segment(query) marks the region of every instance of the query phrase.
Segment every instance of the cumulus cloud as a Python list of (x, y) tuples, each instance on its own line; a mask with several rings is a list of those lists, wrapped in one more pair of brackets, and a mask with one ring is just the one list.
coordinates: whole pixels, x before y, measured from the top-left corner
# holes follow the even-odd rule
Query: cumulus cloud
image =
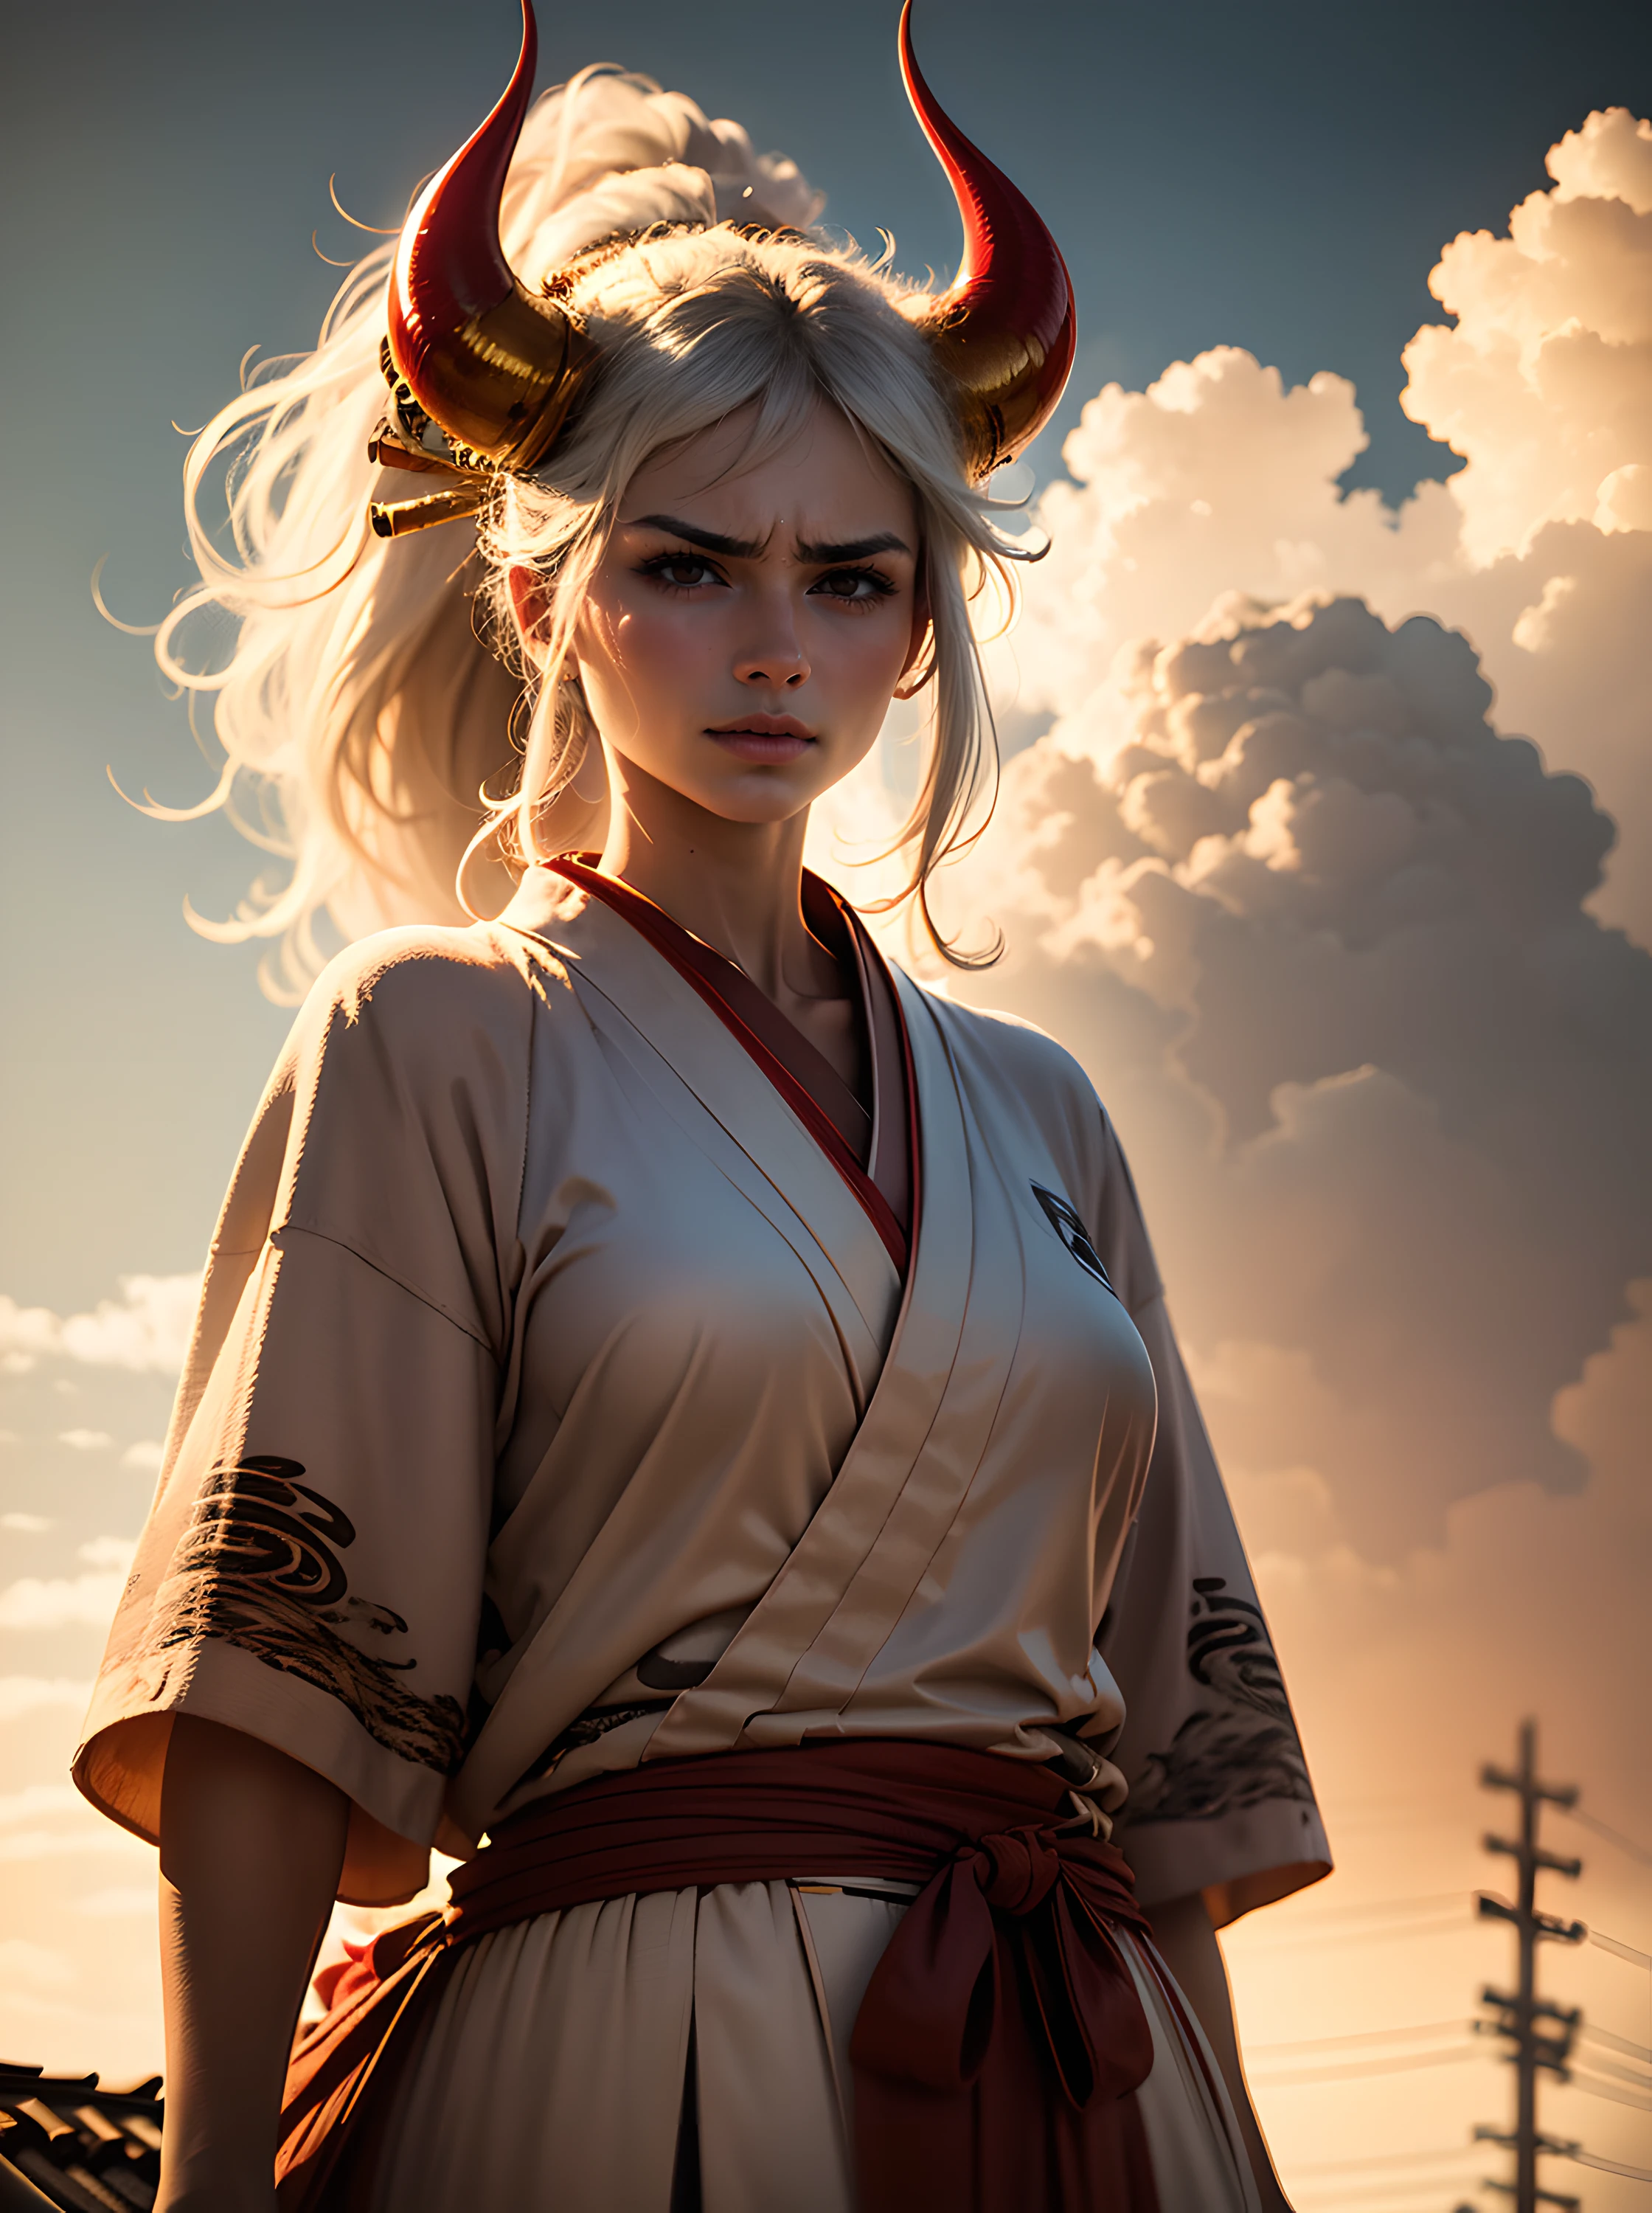
[(39, 1631), (76, 1626), (106, 1629), (113, 1617), (125, 1581), (125, 1569), (88, 1572), (74, 1577), (18, 1579), (0, 1592), (0, 1631)]
[(1497, 696), (1499, 727), (1534, 738), (1552, 765), (1588, 776), (1621, 838), (1593, 910), (1652, 943), (1652, 671), (1643, 643), (1652, 568), (1652, 198), (1646, 180), (1652, 127), (1613, 109), (1593, 115), (1549, 154), (1553, 190), (1532, 195), (1511, 217), (1509, 235), (1464, 235), (1445, 249), (1431, 284), (1454, 322), (1423, 327), (1405, 351), (1407, 411), (1467, 462), (1447, 484), (1425, 484), (1394, 514), (1370, 491), (1343, 496), (1337, 482), (1367, 443), (1353, 387), (1329, 372), (1294, 388), (1241, 350), (1222, 347), (1170, 368), (1142, 393), (1110, 385), (1089, 402), (1063, 452), (1074, 482), (1051, 486), (1039, 509), (1053, 551), (1030, 575), (1021, 631), (991, 658), (996, 689), (1026, 716), (1085, 716), (1087, 743), (1102, 749), (1126, 741), (1131, 716), (1115, 662), (1137, 638), (1192, 635), (1219, 595), (1234, 591), (1275, 603), (1312, 589), (1360, 596), (1392, 624), (1426, 613), (1469, 635)]
[(0, 1863), (20, 1864), (58, 1862), (69, 1856), (131, 1856), (135, 1840), (85, 1805), (85, 1821), (67, 1830), (27, 1829), (0, 1833)]
[(1008, 643), (991, 656), (997, 688), (1028, 710), (1061, 715), (1092, 701), (1094, 712), (1112, 704), (1114, 656), (1142, 636), (1172, 637), (1193, 631), (1221, 595), (1235, 591), (1272, 600), (1314, 588), (1395, 587), (1431, 568), (1449, 574), (1461, 526), (1447, 486), (1426, 485), (1406, 507), (1399, 527), (1375, 490), (1341, 495), (1337, 482), (1368, 443), (1352, 384), (1327, 371), (1294, 388), (1240, 348), (1219, 347), (1169, 369), (1141, 393), (1110, 384), (1088, 403), (1062, 451), (1073, 481), (1052, 484), (1040, 500), (1037, 517), (1051, 540), (1049, 554), (1026, 575), (1023, 619)]
[(131, 1444), (122, 1454), (120, 1462), (122, 1467), (142, 1472), (158, 1472), (163, 1458), (163, 1446), (157, 1440), (140, 1440)]
[(1470, 456), (1452, 490), (1464, 517), (1464, 546), (1477, 564), (1524, 550), (1544, 521), (1589, 521), (1607, 528), (1647, 527), (1646, 494), (1652, 450), (1652, 126), (1619, 108), (1595, 113), (1549, 151), (1545, 162), (1556, 188), (1533, 193), (1511, 213), (1507, 237), (1464, 233), (1445, 249), (1429, 286), (1454, 321), (1420, 329), (1403, 356), (1410, 380), (1402, 404), (1411, 417)]
[[(1309, 1493), (1272, 1503), (1298, 1521), (1268, 1530), (1252, 1485), (1235, 1483), (1268, 1613), (1289, 1679), (1340, 1863), (1332, 1887), (1244, 1921), (1222, 1938), (1249, 2039), (1369, 2031), (1375, 2021), (1460, 2021), (1479, 1987), (1509, 1972), (1508, 1940), (1471, 1915), (1472, 1888), (1506, 1889), (1508, 1862), (1488, 1860), (1478, 1839), (1514, 1809), (1474, 1788), (1483, 1759), (1509, 1760), (1519, 1718), (1538, 1719), (1544, 1773), (1582, 1784), (1582, 1808), (1629, 1838), (1652, 1837), (1652, 1785), (1639, 1753), (1637, 1687), (1644, 1678), (1645, 1593), (1652, 1573), (1652, 1497), (1644, 1480), (1645, 1440), (1652, 1417), (1652, 1283), (1637, 1284), (1628, 1319), (1555, 1403), (1554, 1425), (1589, 1467), (1584, 1489), (1561, 1497), (1529, 1484), (1508, 1484), (1454, 1505), (1438, 1541), (1392, 1564), (1373, 1564), (1314, 1525)], [(1392, 2077), (1289, 2088), (1290, 2076), (1253, 2076), (1265, 2124), (1295, 2202), (1313, 2202), (1312, 2174), (1361, 2147), (1461, 2142), (1471, 2121), (1497, 2114), (1506, 2093), (1488, 2076), (1472, 2088), (1457, 2071), (1408, 2077), (1405, 2112), (1394, 2106)], [(1644, 1867), (1587, 1827), (1571, 1827), (1545, 1808), (1544, 1843), (1584, 1860), (1581, 1883), (1547, 1878), (1549, 1906), (1644, 1947)], [(1604, 1953), (1584, 1948), (1549, 1956), (1544, 1987), (1560, 2003), (1579, 2003), (1594, 2027), (1645, 2042), (1646, 1977)], [(1551, 2084), (1544, 2091), (1546, 2126), (1609, 2157), (1644, 2164), (1644, 2132), (1612, 2134), (1611, 2109), (1581, 2088)], [(1412, 1917), (1366, 1902), (1417, 1899)]]
[(0, 1294), (0, 1363), (11, 1373), (26, 1373), (46, 1356), (64, 1357), (91, 1367), (173, 1375), (181, 1368), (201, 1287), (199, 1275), (131, 1275), (120, 1278), (120, 1299), (101, 1301), (94, 1311), (61, 1317), (46, 1308), (23, 1308), (9, 1297)]
[[(20, 1864), (54, 1860), (66, 1855), (109, 1856), (131, 1852), (132, 1838), (105, 1822), (68, 1781), (40, 1781), (0, 1795), (0, 1863)], [(90, 1686), (76, 1685), (76, 1704), (83, 1704)]]
[[(1638, 1830), (1652, 1814), (1641, 1765), (1626, 1758), (1623, 1706), (1609, 1690), (1643, 1677), (1644, 1599), (1652, 1569), (1652, 1495), (1644, 1481), (1644, 1442), (1652, 1417), (1652, 1279), (1633, 1286), (1630, 1316), (1555, 1401), (1555, 1427), (1587, 1462), (1590, 1478), (1581, 1492), (1559, 1497), (1528, 1483), (1504, 1484), (1453, 1507), (1439, 1545), (1418, 1549), (1397, 1568), (1376, 1568), (1344, 1545), (1314, 1552), (1261, 1551), (1256, 1562), (1273, 1623), (1295, 1662), (1303, 1697), (1323, 1712), (1360, 1715), (1360, 1761), (1399, 1771), (1420, 1756), (1472, 1776), (1490, 1714), (1542, 1714), (1569, 1771), (1600, 1777), (1611, 1796), (1594, 1795), (1599, 1812)], [(1350, 1765), (1328, 1726), (1319, 1733), (1328, 1766)]]
[(1258, 1477), (1309, 1471), (1331, 1526), (1372, 1558), (1437, 1538), (1450, 1500), (1517, 1480), (1564, 1491), (1583, 1480), (1583, 1461), (1550, 1427), (1551, 1403), (1621, 1318), (1628, 1279), (1652, 1271), (1652, 1197), (1641, 1165), (1652, 1112), (1652, 960), (1587, 912), (1612, 830), (1580, 779), (1546, 772), (1534, 747), (1491, 728), (1489, 690), (1467, 641), (1420, 617), (1392, 630), (1359, 601), (1307, 598), (1272, 610), (1230, 598), (1191, 637), (1137, 646), (1117, 678), (1124, 731), (1086, 702), (1009, 764), (996, 824), (950, 890), (953, 905), (1003, 924), (1012, 951), (1003, 966), (955, 989), (1042, 1021), (1085, 1057), (1131, 1144), (1176, 1302), (1230, 1460)]
[(84, 1917), (104, 1919), (137, 1917), (152, 1923), (157, 1910), (156, 1892), (154, 1883), (107, 1887), (84, 1895), (76, 1901), (76, 1911)]
[[(73, 1577), (20, 1577), (0, 1593), (0, 1630), (39, 1631), (82, 1625), (105, 1627), (113, 1614), (136, 1549), (135, 1539), (105, 1535), (80, 1545), (77, 1556), (90, 1571)], [(0, 1679), (0, 1697), (5, 1681), (17, 1679)]]
[(108, 1432), (83, 1428), (74, 1428), (58, 1433), (57, 1442), (76, 1451), (88, 1452), (106, 1449), (113, 1444), (113, 1439)]
[[(1038, 513), (1052, 551), (1027, 576), (1024, 621), (988, 665), (1021, 748), (1009, 763), (994, 827), (942, 894), (942, 912), (977, 946), (999, 924), (1010, 949), (1002, 967), (951, 988), (1042, 1021), (1085, 1058), (1131, 1144), (1180, 1320), (1245, 1510), (1298, 1558), (1344, 1553), (1377, 1572), (1443, 1539), (1451, 1503), (1478, 1495), (1564, 1497), (1588, 1482), (1588, 1460), (1551, 1411), (1626, 1314), (1626, 1285), (1652, 1272), (1652, 1213), (1643, 1134), (1652, 1123), (1652, 960), (1611, 924), (1652, 941), (1652, 129), (1617, 109), (1593, 115), (1550, 153), (1551, 186), (1515, 210), (1506, 235), (1460, 237), (1443, 252), (1432, 285), (1451, 321), (1423, 329), (1406, 351), (1406, 407), (1467, 465), (1391, 511), (1376, 493), (1338, 489), (1366, 439), (1353, 387), (1327, 372), (1296, 387), (1233, 347), (1172, 365), (1143, 393), (1110, 385), (1088, 403)], [(856, 801), (864, 835), (898, 813), (893, 789)]]
[(137, 1547), (137, 1539), (103, 1535), (83, 1543), (77, 1549), (79, 1558), (88, 1566), (98, 1569), (116, 1570), (124, 1576), (130, 1569)]
[(76, 1972), (71, 1962), (60, 1954), (21, 1938), (0, 1939), (0, 1985), (10, 1985), (37, 1991), (65, 1989), (76, 1980)]
[(77, 1813), (85, 1802), (70, 1783), (37, 1783), (0, 1795), (0, 1827), (12, 1826), (22, 1821), (33, 1821), (66, 1813)]
[(0, 1676), (0, 1725), (43, 1710), (59, 1709), (83, 1712), (90, 1698), (92, 1685), (87, 1680), (14, 1674)]

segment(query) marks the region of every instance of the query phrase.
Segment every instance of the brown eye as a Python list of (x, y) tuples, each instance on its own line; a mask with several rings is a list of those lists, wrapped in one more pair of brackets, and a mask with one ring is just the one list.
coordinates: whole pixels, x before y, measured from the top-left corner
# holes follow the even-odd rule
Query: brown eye
[(878, 570), (854, 568), (832, 570), (821, 576), (811, 588), (813, 592), (851, 603), (869, 603), (888, 596), (896, 588), (893, 581)]
[(692, 552), (676, 552), (655, 556), (640, 564), (639, 573), (654, 577), (672, 588), (692, 589), (723, 581), (717, 570), (704, 557)]

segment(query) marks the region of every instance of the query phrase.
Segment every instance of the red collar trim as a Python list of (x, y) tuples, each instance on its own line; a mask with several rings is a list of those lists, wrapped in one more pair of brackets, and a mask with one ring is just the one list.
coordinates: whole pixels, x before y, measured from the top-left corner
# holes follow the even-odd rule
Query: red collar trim
[[(872, 1181), (833, 1122), (808, 1092), (732, 1007), (717, 986), (715, 965), (722, 960), (644, 895), (569, 855), (540, 864), (598, 899), (628, 922), (698, 993), (744, 1048), (826, 1155), (869, 1217), (903, 1279), (910, 1259), (909, 1241), (887, 1200)], [(911, 1141), (913, 1219), (917, 1222), (916, 1104), (910, 1048), (898, 997), (891, 987), (905, 1061), (907, 1108)]]

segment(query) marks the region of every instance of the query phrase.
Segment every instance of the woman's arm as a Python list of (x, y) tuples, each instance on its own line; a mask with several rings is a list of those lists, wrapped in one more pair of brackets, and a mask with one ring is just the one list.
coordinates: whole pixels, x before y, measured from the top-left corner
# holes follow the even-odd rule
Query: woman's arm
[(1228, 2088), (1253, 2172), (1264, 2213), (1290, 2213), (1251, 2103), (1241, 2065), (1225, 1966), (1203, 1896), (1197, 1893), (1152, 1908), (1153, 1939), (1205, 2033)]
[(310, 1969), (335, 1893), (348, 1828), (349, 1801), (332, 1783), (281, 1753), (235, 1729), (181, 1715), (174, 1721), (163, 1780), (161, 1825), (161, 1913), (168, 2080), (162, 2180), (155, 2213), (271, 2213), (277, 2122), (288, 2056)]

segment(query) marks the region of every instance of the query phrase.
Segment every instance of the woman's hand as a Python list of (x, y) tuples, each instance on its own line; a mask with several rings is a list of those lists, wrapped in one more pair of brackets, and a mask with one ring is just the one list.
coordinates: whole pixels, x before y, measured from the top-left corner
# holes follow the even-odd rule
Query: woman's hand
[(349, 1800), (324, 1777), (259, 1741), (218, 1724), (181, 1715), (174, 1720), (163, 1783), (161, 1827), (161, 1927), (167, 2050), (167, 2106), (157, 2213), (273, 2213), (273, 2158), (286, 2064), (308, 1975), (335, 1894), (349, 1821)]
[(1225, 1966), (1203, 1895), (1196, 1893), (1151, 1909), (1154, 1941), (1203, 2028), (1216, 2059), (1236, 2117), (1255, 2180), (1262, 2213), (1292, 2213), (1278, 2179), (1249, 2097), (1241, 2065)]

